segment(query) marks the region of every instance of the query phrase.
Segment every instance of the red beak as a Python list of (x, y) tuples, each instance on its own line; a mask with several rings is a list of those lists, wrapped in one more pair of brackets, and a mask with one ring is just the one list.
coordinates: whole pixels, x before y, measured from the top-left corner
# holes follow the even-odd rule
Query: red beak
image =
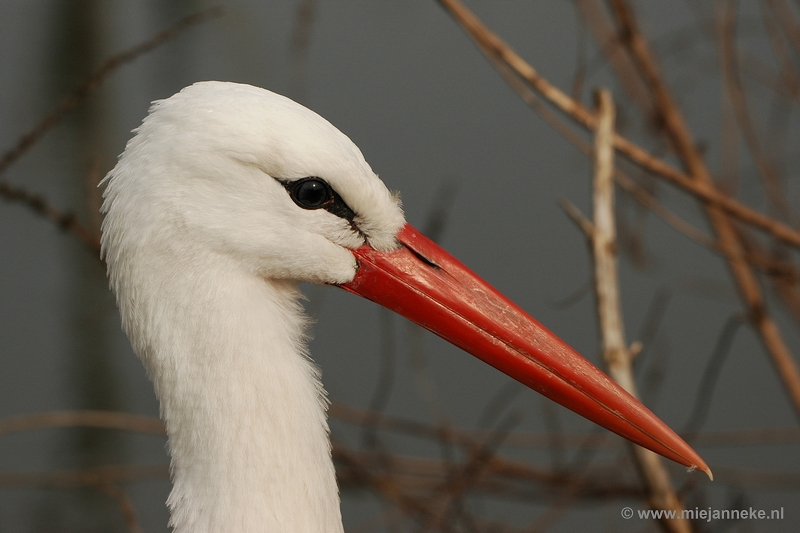
[(353, 251), (359, 264), (355, 279), (341, 287), (392, 310), (431, 331), (561, 405), (641, 446), (688, 467), (699, 469), (711, 476), (710, 469), (695, 451), (655, 415), (587, 360), (432, 241), (407, 224), (396, 236), (402, 246), (398, 250), (386, 253), (365, 245)]

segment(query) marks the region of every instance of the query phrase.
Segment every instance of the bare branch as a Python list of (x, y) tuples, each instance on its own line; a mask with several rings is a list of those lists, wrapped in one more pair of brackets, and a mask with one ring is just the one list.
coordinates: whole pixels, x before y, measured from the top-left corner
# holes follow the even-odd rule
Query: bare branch
[[(48, 113), (31, 129), (20, 137), (15, 146), (4, 153), (0, 160), (0, 176), (69, 113), (96, 90), (111, 74), (122, 66), (174, 38), (187, 29), (200, 23), (223, 15), (223, 8), (213, 7), (188, 16), (146, 41), (110, 58), (97, 70), (92, 74), (71, 94), (63, 98), (57, 107)], [(21, 187), (0, 179), (0, 196), (8, 201), (22, 203), (61, 228), (77, 237), (99, 258), (100, 244), (97, 234), (81, 224), (73, 212), (60, 210), (49, 203), (43, 196), (28, 191)]]
[(696, 242), (709, 249), (718, 253), (720, 252), (715, 241), (694, 226), (690, 224), (668, 209), (661, 204), (644, 188), (639, 185), (631, 178), (617, 169), (614, 176), (617, 184), (628, 194), (659, 217), (673, 228)]
[(647, 117), (652, 113), (652, 100), (647, 88), (640, 77), (636, 75), (634, 67), (628, 55), (621, 52), (616, 29), (607, 11), (598, 0), (573, 0), (576, 8), (589, 27), (595, 39), (606, 62), (613, 67), (621, 86), (629, 97)]
[[(742, 204), (714, 188), (712, 184), (694, 181), (690, 176), (676, 169), (617, 133), (614, 140), (615, 148), (623, 155), (647, 171), (663, 178), (703, 201), (714, 205), (733, 216), (766, 232), (789, 245), (800, 248), (800, 233), (788, 226), (768, 216), (758, 212)], [(595, 127), (593, 114), (576, 101), (551, 84), (497, 36), (493, 33), (470, 11), (458, 0), (438, 0), (465, 30), (481, 50), (489, 57), (497, 60), (496, 64), (502, 63), (547, 100), (589, 131)]]
[(574, 204), (563, 198), (559, 199), (559, 204), (565, 212), (576, 225), (583, 233), (585, 237), (591, 241), (592, 236), (594, 232), (594, 227), (592, 222), (586, 218)]
[(41, 429), (72, 427), (89, 427), (120, 430), (163, 436), (167, 435), (163, 422), (156, 418), (111, 411), (56, 411), (17, 416), (0, 420), (0, 436), (8, 434)]
[[(611, 95), (606, 89), (597, 92), (597, 128), (595, 136), (593, 195), (594, 231), (591, 240), (593, 253), (596, 297), (603, 357), (610, 376), (634, 397), (638, 396), (624, 331), (621, 308), (616, 255), (616, 234), (614, 212), (614, 150), (613, 145), (615, 110)], [(631, 445), (636, 462), (646, 485), (651, 506), (656, 509), (674, 510), (677, 518), (662, 521), (665, 530), (676, 533), (690, 533), (691, 524), (681, 517), (682, 507), (661, 459), (657, 454), (639, 446)]]
[(737, 314), (728, 319), (718, 339), (712, 355), (709, 359), (698, 387), (697, 398), (694, 403), (694, 408), (684, 428), (684, 432), (687, 436), (687, 440), (693, 440), (693, 436), (697, 433), (704, 423), (709, 410), (716, 383), (733, 342), (734, 337), (739, 328), (745, 321), (745, 317)]
[(306, 62), (308, 54), (311, 34), (317, 10), (316, 0), (301, 0), (296, 9), (291, 42), (292, 74), (291, 79), (294, 99), (302, 103), (306, 101)]
[(61, 470), (38, 472), (0, 472), (0, 488), (69, 488), (92, 487), (102, 484), (114, 484), (169, 479), (169, 464), (130, 465), (120, 465), (93, 467), (77, 470)]
[(108, 483), (101, 483), (94, 488), (114, 499), (126, 523), (129, 533), (144, 533), (144, 531), (139, 523), (137, 515), (133, 503), (125, 490), (117, 485)]
[[(786, 192), (778, 172), (760, 141), (752, 118), (742, 82), (740, 73), (738, 53), (735, 47), (736, 11), (734, 4), (729, 2), (721, 21), (719, 42), (726, 90), (731, 102), (740, 129), (750, 152), (763, 179), (768, 198), (780, 215), (785, 219), (791, 219), (793, 215), (792, 211), (786, 199)], [(769, 24), (770, 18), (765, 15), (765, 22)], [(781, 54), (776, 50), (776, 54), (780, 60)]]
[(16, 145), (5, 153), (0, 160), (0, 176), (46, 133), (62, 120), (64, 116), (76, 107), (101, 85), (107, 78), (111, 74), (122, 66), (149, 52), (168, 41), (176, 37), (188, 28), (211, 19), (220, 17), (224, 12), (223, 8), (217, 6), (189, 15), (156, 35), (150, 39), (109, 58), (103, 65), (92, 74), (71, 94), (63, 98), (57, 107), (42, 118), (38, 124), (21, 136)]
[[(746, 252), (735, 228), (725, 212), (717, 205), (705, 204), (705, 210), (717, 236), (719, 245), (727, 259), (732, 274), (748, 312), (750, 321), (760, 336), (783, 383), (796, 414), (800, 418), (800, 370), (788, 349), (776, 324), (767, 312), (763, 296), (757, 280), (746, 260)], [(655, 59), (639, 30), (633, 13), (626, 0), (609, 0), (618, 21), (623, 42), (640, 71), (643, 78), (652, 90), (665, 132), (694, 180), (710, 188), (714, 187), (712, 177), (696, 146), (687, 124), (662, 78)]]
[(96, 234), (84, 226), (77, 218), (74, 213), (62, 211), (50, 204), (43, 196), (32, 193), (21, 187), (16, 186), (0, 179), (0, 196), (8, 201), (22, 203), (40, 215), (54, 223), (61, 229), (74, 235), (90, 249), (100, 259), (100, 241)]

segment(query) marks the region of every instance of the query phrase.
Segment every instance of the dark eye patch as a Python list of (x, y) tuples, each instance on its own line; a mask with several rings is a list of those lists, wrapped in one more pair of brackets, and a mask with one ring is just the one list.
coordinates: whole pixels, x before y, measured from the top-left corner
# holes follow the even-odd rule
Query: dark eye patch
[(279, 180), (288, 192), (292, 200), (301, 208), (310, 210), (323, 209), (341, 218), (348, 220), (352, 224), (355, 218), (355, 214), (333, 188), (322, 178), (313, 176), (291, 181)]

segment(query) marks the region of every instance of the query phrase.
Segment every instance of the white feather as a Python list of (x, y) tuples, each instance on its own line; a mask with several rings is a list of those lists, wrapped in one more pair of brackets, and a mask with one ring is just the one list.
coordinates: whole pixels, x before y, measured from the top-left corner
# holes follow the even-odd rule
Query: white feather
[[(342, 532), (338, 493), (330, 453), (325, 396), (317, 369), (307, 356), (305, 337), (306, 322), (299, 305), (297, 282), (342, 283), (352, 279), (357, 265), (349, 250), (362, 245), (365, 237), (376, 249), (389, 250), (396, 246), (395, 235), (405, 222), (398, 200), (379, 180), (352, 141), (317, 114), (282, 96), (251, 86), (220, 82), (195, 83), (166, 100), (156, 102), (106, 179), (102, 249), (125, 329), (154, 384), (168, 432), (174, 485), (168, 501), (175, 533), (247, 532)], [(310, 176), (324, 178), (356, 214), (355, 225), (326, 211), (299, 209), (278, 180), (294, 180)]]

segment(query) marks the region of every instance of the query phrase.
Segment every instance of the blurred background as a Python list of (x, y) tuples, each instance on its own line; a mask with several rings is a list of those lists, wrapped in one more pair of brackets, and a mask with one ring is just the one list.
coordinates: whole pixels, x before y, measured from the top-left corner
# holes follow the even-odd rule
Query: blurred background
[[(601, 367), (590, 250), (585, 237), (558, 204), (564, 198), (591, 217), (592, 161), (527, 105), (503, 79), (445, 9), (434, 0), (403, 2), (296, 0), (257, 1), (5, 0), (0, 3), (0, 322), (0, 532), (167, 531), (168, 460), (152, 387), (125, 336), (96, 250), (100, 197), (97, 186), (154, 100), (165, 98), (197, 80), (224, 80), (253, 84), (289, 96), (321, 114), (352, 138), (390, 189), (400, 190), (407, 219)], [(346, 531), (672, 531), (658, 520), (621, 517), (621, 509), (648, 510), (647, 493), (623, 441), (568, 412), (408, 322), (335, 288), (305, 286), (306, 307), (315, 319), (311, 348), (333, 405), (331, 422)], [(797, 531), (800, 526), (800, 436), (797, 411), (744, 304), (698, 199), (621, 159), (632, 188), (618, 188), (616, 209), (622, 309), (628, 343), (642, 342), (633, 366), (642, 400), (671, 427), (685, 434), (715, 472), (716, 481), (664, 462), (685, 509), (783, 509), (782, 520), (703, 520), (687, 524), (693, 531)], [(637, 28), (657, 61), (658, 70), (719, 190), (790, 227), (798, 227), (800, 140), (800, 3), (789, 0), (630, 2)], [(467, 6), (551, 83), (591, 109), (593, 90), (604, 86), (615, 96), (618, 132), (678, 169), (686, 167), (664, 121), (663, 104), (635, 66), (614, 2), (595, 0), (504, 1), (468, 0)], [(740, 222), (733, 222), (766, 301), (766, 309), (791, 354), (799, 353), (796, 250)], [(148, 416), (115, 418), (120, 429), (105, 429), (52, 414), (88, 410)], [(591, 134), (565, 120), (580, 140), (591, 142)]]

